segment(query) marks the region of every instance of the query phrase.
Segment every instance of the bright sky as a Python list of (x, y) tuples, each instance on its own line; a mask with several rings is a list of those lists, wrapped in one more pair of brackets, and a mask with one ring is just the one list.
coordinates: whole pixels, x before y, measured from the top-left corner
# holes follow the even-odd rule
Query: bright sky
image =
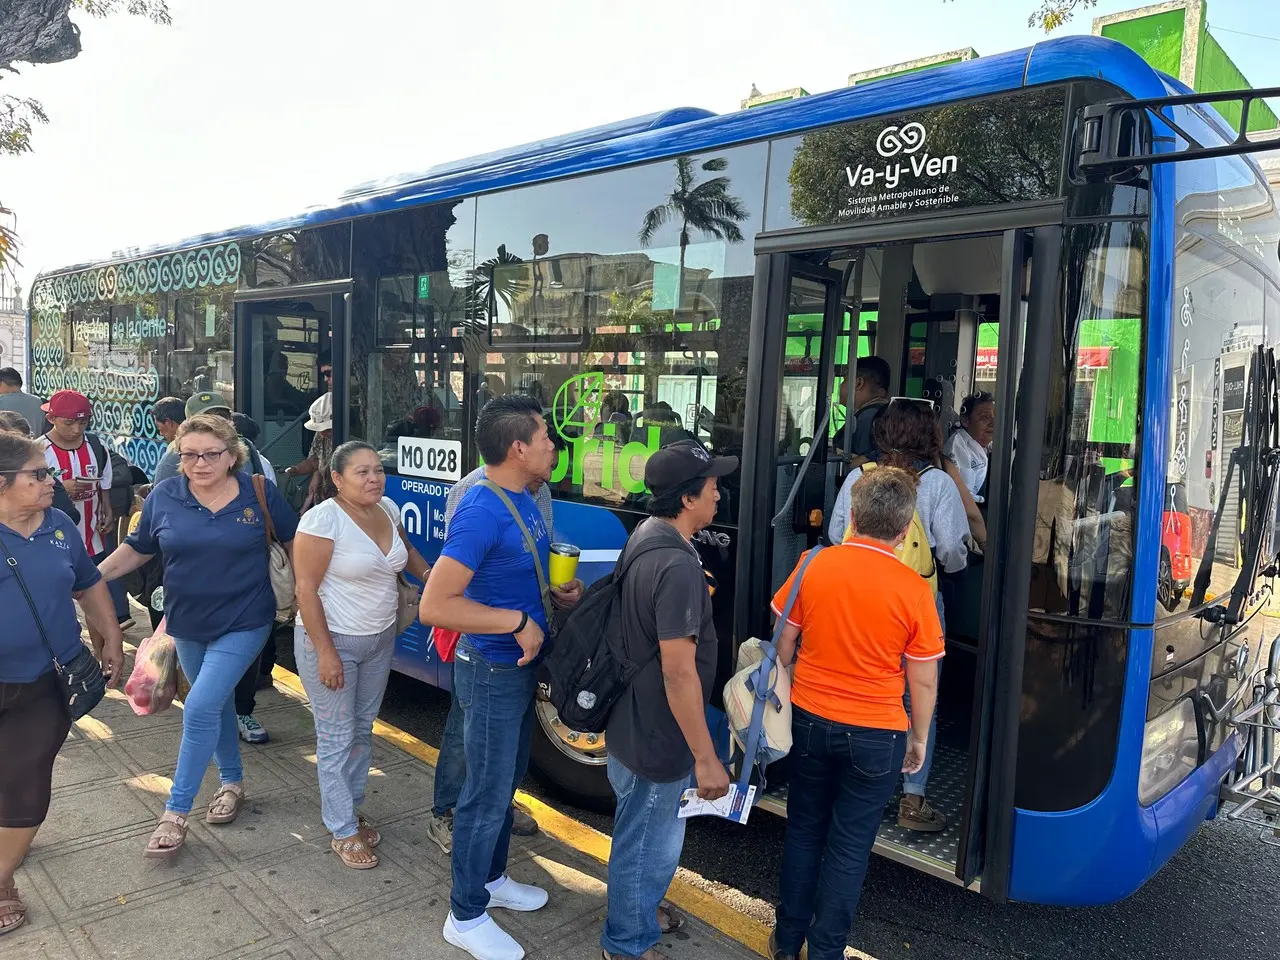
[[(733, 111), (754, 83), (764, 92), (800, 85), (813, 93), (845, 86), (850, 73), (971, 45), (982, 55), (1026, 46), (1044, 36), (1025, 22), (1040, 0), (802, 0), (648, 0), (640, 5), (584, 0), (488, 0), (457, 4), (404, 0), (169, 0), (175, 23), (167, 28), (124, 16), (102, 21), (79, 17), (84, 52), (70, 63), (24, 68), (21, 77), (4, 77), (0, 92), (42, 99), (52, 122), (37, 131), (34, 154), (0, 160), (0, 201), (16, 210), (22, 242), (20, 280), (26, 290), (38, 271), (287, 213), (328, 200), (355, 183), (674, 106)], [(1280, 85), (1280, 42), (1228, 33), (1228, 29), (1280, 39), (1280, 4), (1251, 0), (1213, 0), (1208, 13), (1218, 39), (1255, 86)], [(1104, 0), (1059, 32), (1090, 33), (1092, 17), (1141, 5)]]

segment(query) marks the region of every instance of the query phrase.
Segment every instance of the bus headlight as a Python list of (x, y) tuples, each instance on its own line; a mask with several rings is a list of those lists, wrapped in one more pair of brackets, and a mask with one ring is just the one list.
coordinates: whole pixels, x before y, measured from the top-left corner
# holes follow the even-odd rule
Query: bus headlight
[(1148, 805), (1163, 797), (1194, 770), (1197, 764), (1199, 751), (1199, 738), (1194, 704), (1190, 698), (1184, 698), (1171, 710), (1148, 722), (1145, 726), (1138, 794), (1141, 805)]

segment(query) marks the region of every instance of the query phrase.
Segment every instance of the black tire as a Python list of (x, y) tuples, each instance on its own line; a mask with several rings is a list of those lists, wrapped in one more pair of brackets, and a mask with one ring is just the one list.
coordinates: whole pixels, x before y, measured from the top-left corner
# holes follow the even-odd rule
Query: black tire
[(539, 781), (554, 795), (578, 807), (602, 813), (613, 813), (616, 798), (607, 775), (607, 767), (603, 764), (587, 764), (569, 757), (553, 743), (541, 724), (535, 721), (530, 756), (530, 768)]

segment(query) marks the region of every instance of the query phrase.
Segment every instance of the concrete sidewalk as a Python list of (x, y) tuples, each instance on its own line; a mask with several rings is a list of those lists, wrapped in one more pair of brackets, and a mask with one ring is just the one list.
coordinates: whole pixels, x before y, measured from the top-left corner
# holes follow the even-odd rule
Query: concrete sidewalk
[[(179, 705), (155, 717), (136, 717), (118, 690), (75, 727), (56, 764), (52, 808), (16, 881), (31, 913), (23, 929), (0, 938), (4, 960), (272, 958), (411, 958), (457, 960), (468, 955), (444, 942), (440, 933), (449, 902), (449, 861), (426, 837), (433, 786), (432, 766), (386, 739), (375, 737), (374, 764), (364, 811), (383, 831), (379, 868), (365, 872), (346, 869), (329, 849), (330, 837), (320, 820), (311, 713), (289, 677), (280, 673), (275, 689), (259, 693), (257, 715), (272, 735), (269, 745), (243, 746), (248, 804), (235, 824), (209, 827), (202, 815), (218, 779), (214, 769), (207, 775), (193, 814), (186, 847), (172, 863), (144, 859), (141, 853), (165, 802), (179, 743), (181, 718)], [(605, 869), (598, 860), (542, 835), (513, 842), (510, 872), (515, 878), (549, 888), (550, 904), (536, 914), (495, 913), (535, 960), (600, 958), (598, 939), (606, 904)], [(750, 958), (757, 954), (692, 916), (684, 929), (663, 941), (673, 958)], [(145, 632), (137, 627), (125, 639), (138, 644)]]

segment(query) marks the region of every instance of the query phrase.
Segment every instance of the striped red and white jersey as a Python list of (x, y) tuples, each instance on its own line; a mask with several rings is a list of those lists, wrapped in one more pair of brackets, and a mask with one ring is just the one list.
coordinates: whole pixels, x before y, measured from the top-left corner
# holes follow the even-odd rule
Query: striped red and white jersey
[(95, 458), (91, 444), (86, 439), (76, 450), (67, 450), (57, 446), (47, 435), (41, 438), (45, 451), (46, 463), (66, 485), (73, 480), (94, 481), (93, 487), (79, 496), (72, 495), (81, 513), (79, 528), (89, 554), (95, 557), (106, 550), (105, 542), (97, 527), (101, 517), (99, 490), (108, 490), (112, 482), (110, 456), (105, 457), (105, 463), (100, 466)]

